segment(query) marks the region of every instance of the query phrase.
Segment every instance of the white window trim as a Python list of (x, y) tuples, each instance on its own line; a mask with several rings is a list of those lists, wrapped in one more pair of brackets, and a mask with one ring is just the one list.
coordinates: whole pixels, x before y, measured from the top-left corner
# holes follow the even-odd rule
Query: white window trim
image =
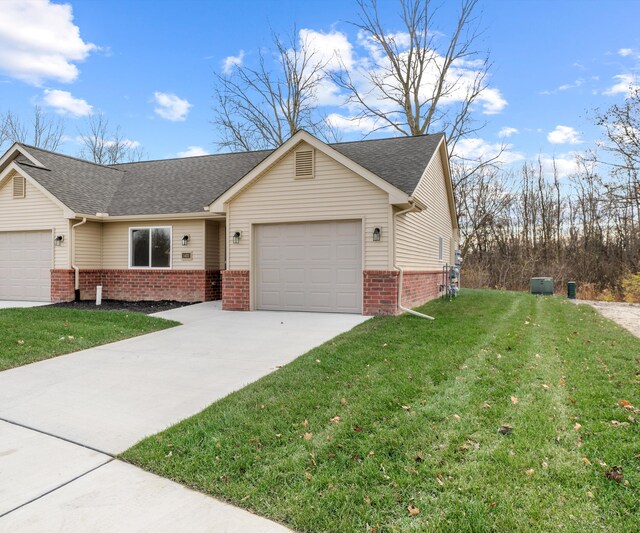
[[(173, 248), (173, 226), (135, 226), (128, 228), (128, 268), (134, 270), (172, 270)], [(151, 264), (151, 248), (152, 244), (151, 233), (152, 229), (168, 229), (170, 234), (170, 242), (169, 267), (154, 267), (150, 266), (144, 267), (132, 265), (132, 230), (142, 230), (147, 228), (150, 232), (149, 245), (149, 261)]]

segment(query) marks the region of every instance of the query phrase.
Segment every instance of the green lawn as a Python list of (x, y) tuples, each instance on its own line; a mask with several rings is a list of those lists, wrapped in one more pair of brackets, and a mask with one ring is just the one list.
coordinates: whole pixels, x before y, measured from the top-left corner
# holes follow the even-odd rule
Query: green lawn
[(137, 313), (83, 311), (58, 308), (37, 307), (20, 309), (0, 309), (0, 371), (41, 360), (178, 325), (178, 323)]
[[(637, 410), (620, 407), (621, 399), (640, 407), (640, 340), (595, 313), (589, 306), (576, 306), (560, 298), (538, 298), (518, 293), (465, 290), (455, 302), (433, 301), (421, 309), (437, 318), (433, 322), (414, 317), (376, 318), (310, 352), (276, 372), (210, 406), (205, 411), (135, 446), (124, 454), (124, 459), (161, 475), (304, 531), (362, 532), (367, 531), (638, 531), (640, 511), (640, 436)], [(623, 467), (620, 482), (605, 477), (613, 465)], [(512, 433), (504, 436), (498, 430), (503, 423), (512, 427)]]

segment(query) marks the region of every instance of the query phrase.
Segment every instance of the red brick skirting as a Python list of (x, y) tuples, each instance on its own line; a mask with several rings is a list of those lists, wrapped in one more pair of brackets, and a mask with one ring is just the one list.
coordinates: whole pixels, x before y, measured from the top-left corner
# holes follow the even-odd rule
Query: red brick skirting
[[(199, 302), (220, 299), (221, 295), (220, 270), (116, 270), (80, 270), (80, 298), (84, 300), (96, 299), (96, 285), (103, 285), (103, 299), (111, 299), (129, 301), (138, 301), (171, 300), (185, 302)], [(52, 302), (70, 301), (74, 299), (74, 270), (51, 270), (51, 296)]]
[(442, 271), (406, 271), (403, 273), (402, 294), (402, 305), (407, 308), (412, 308), (423, 304), (439, 296), (438, 286), (441, 282), (442, 276)]
[[(400, 313), (397, 300), (399, 277), (399, 272), (394, 270), (375, 271), (369, 270), (363, 272), (363, 315), (395, 315)], [(407, 308), (417, 307), (439, 296), (438, 287), (441, 277), (441, 271), (405, 271), (403, 275), (402, 292), (402, 305)]]
[(399, 271), (377, 270), (365, 270), (363, 273), (363, 315), (395, 315), (398, 311), (397, 307), (398, 281)]
[(222, 310), (245, 311), (250, 310), (250, 272), (245, 270), (224, 270), (222, 273)]
[(74, 301), (75, 272), (73, 270), (61, 269), (53, 269), (50, 271), (51, 279), (51, 284), (50, 295), (52, 303), (57, 303), (70, 301)]

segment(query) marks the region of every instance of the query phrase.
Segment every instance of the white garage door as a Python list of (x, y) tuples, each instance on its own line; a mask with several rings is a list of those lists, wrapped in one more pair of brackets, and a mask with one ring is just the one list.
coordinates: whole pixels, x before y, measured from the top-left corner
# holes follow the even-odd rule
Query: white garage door
[(36, 231), (32, 232), (0, 232), (0, 300), (13, 300), (50, 301), (50, 270), (52, 266), (52, 235), (50, 231)]
[(329, 222), (263, 225), (256, 227), (256, 305), (257, 309), (270, 310), (359, 313), (362, 309), (362, 234), (360, 221), (337, 221)]

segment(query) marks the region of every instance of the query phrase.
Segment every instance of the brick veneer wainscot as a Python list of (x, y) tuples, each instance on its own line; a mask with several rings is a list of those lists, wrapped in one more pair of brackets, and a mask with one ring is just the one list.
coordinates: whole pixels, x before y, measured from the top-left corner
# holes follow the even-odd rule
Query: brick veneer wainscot
[[(80, 270), (80, 298), (86, 300), (96, 299), (96, 285), (103, 285), (103, 298), (128, 301), (146, 301), (169, 300), (185, 302), (199, 302), (220, 299), (221, 293), (220, 270), (155, 270), (151, 269), (129, 270), (117, 270), (95, 269), (93, 270)], [(74, 297), (74, 270), (51, 270), (51, 302), (73, 301)]]
[(245, 311), (250, 310), (250, 272), (246, 270), (224, 270), (222, 273), (222, 310)]
[[(401, 313), (398, 307), (397, 297), (398, 293), (399, 271), (391, 270), (369, 270), (363, 272), (363, 315), (396, 315)], [(407, 308), (416, 307), (425, 303), (430, 300), (439, 297), (438, 287), (441, 277), (441, 271), (405, 271), (403, 275), (402, 298), (402, 305)]]

